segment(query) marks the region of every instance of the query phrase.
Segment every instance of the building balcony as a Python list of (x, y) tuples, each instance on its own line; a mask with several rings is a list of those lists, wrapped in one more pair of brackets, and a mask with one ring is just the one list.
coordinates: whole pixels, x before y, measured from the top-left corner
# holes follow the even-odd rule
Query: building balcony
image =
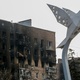
[(46, 51), (54, 51), (53, 47), (51, 46), (46, 46)]

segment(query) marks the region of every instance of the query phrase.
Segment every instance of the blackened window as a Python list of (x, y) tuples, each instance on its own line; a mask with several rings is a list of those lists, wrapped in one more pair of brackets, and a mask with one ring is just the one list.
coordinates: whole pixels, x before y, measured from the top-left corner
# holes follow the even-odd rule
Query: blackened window
[(38, 67), (38, 60), (35, 60), (35, 66)]
[(41, 51), (41, 57), (43, 57), (44, 53), (44, 51)]
[(40, 44), (41, 50), (41, 63), (43, 69), (44, 66), (44, 47), (43, 49), (44, 44), (44, 40), (42, 38), (41, 42), (41, 46)]
[(36, 38), (34, 38), (34, 60), (36, 68), (38, 65), (39, 56), (38, 53), (38, 39)]
[(34, 44), (38, 43), (37, 42), (37, 38), (34, 38)]
[(49, 47), (52, 46), (52, 41), (48, 41), (48, 45)]
[(44, 61), (41, 61), (42, 68), (44, 68)]
[(38, 53), (38, 49), (34, 49), (34, 60), (36, 68), (38, 65), (39, 56)]
[(31, 65), (31, 55), (30, 50), (26, 51), (28, 52), (27, 56), (28, 64)]
[(45, 62), (45, 57), (44, 53), (45, 55), (44, 51), (45, 50), (41, 51), (41, 64), (43, 69)]

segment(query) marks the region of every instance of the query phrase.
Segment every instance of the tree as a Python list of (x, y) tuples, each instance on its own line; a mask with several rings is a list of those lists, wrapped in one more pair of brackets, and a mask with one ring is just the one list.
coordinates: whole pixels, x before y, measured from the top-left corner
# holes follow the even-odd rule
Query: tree
[(69, 51), (68, 56), (68, 60), (72, 59), (73, 58), (74, 58), (75, 53), (73, 49), (70, 48)]
[(75, 53), (73, 49), (69, 49), (69, 54), (68, 55), (69, 61), (69, 65), (71, 74), (72, 80), (80, 80), (80, 65), (79, 67), (80, 63), (80, 58), (74, 58), (74, 55)]

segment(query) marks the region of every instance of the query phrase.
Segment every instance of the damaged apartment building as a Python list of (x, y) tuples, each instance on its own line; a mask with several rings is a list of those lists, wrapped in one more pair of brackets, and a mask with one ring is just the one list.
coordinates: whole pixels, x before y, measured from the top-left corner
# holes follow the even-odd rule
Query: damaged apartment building
[[(42, 79), (41, 75), (42, 76), (46, 73), (45, 68), (46, 66), (51, 67), (55, 67), (56, 65), (56, 57), (55, 40), (55, 32), (50, 31), (37, 28), (33, 27), (32, 27), (31, 23), (31, 19), (29, 20), (27, 20), (16, 23), (9, 22), (4, 20), (0, 20), (0, 62), (1, 60), (4, 64), (4, 68), (11, 69), (12, 69), (12, 64), (18, 65), (18, 68), (26, 67), (27, 69), (30, 68), (32, 76), (31, 78), (35, 78), (35, 75), (37, 79), (35, 80), (42, 80)], [(1, 62), (0, 65), (2, 65)], [(1, 66), (0, 68), (1, 70)]]

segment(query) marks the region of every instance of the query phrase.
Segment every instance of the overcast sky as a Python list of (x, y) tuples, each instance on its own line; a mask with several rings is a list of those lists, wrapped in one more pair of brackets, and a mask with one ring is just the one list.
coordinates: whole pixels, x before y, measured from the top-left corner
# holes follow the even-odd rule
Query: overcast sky
[[(28, 19), (32, 19), (32, 24), (35, 28), (36, 27), (49, 30), (56, 32), (56, 47), (59, 45), (66, 36), (66, 32), (67, 28), (57, 22), (56, 19), (47, 5), (47, 4), (51, 4), (57, 6), (61, 8), (66, 8), (71, 10), (75, 12), (76, 14), (80, 9), (80, 0), (0, 0), (0, 19), (8, 20), (9, 21), (13, 20), (13, 22), (17, 22)], [(70, 49), (71, 47), (76, 52), (75, 56), (80, 56), (80, 34), (78, 34), (72, 41), (70, 45)], [(61, 58), (62, 54), (62, 50), (60, 49), (58, 49), (56, 48), (56, 53), (58, 58)]]

